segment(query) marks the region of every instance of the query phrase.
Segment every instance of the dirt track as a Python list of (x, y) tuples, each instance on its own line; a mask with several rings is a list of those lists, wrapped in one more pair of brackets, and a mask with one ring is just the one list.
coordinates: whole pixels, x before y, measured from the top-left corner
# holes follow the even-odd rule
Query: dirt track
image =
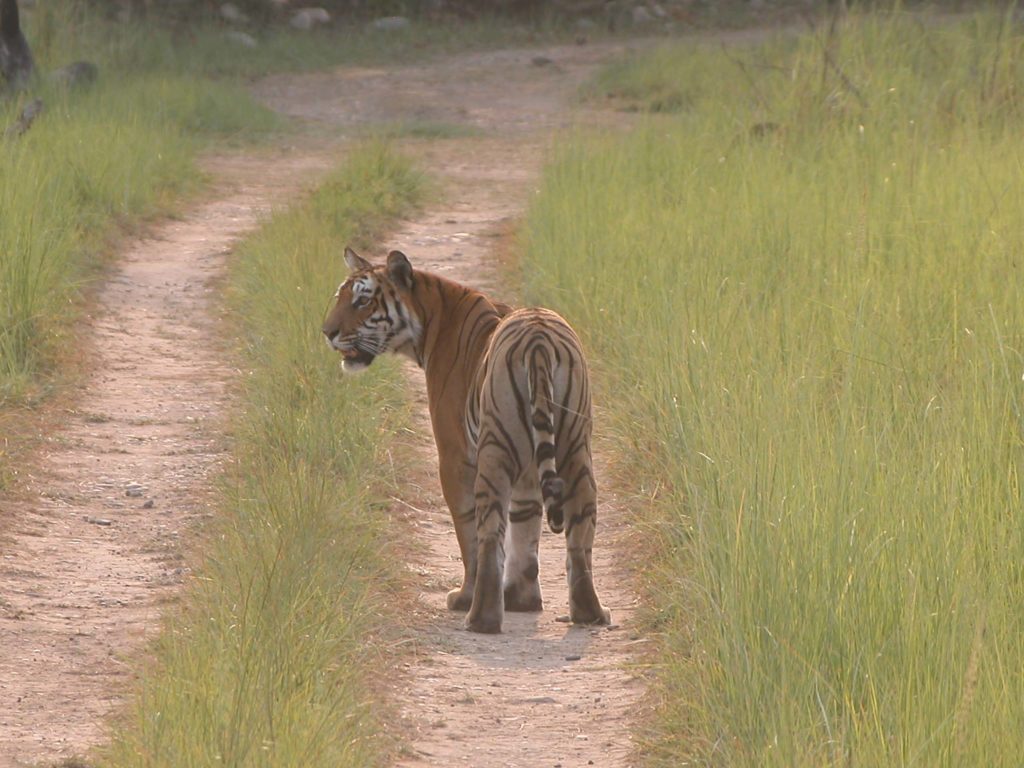
[[(95, 357), (95, 372), (62, 417), (20, 499), (0, 502), (12, 527), (0, 551), (0, 768), (80, 754), (104, 739), (103, 720), (116, 708), (130, 677), (130, 662), (183, 578), (181, 535), (204, 513), (205, 489), (225, 454), (220, 422), (230, 376), (216, 351), (216, 283), (226, 251), (272, 206), (284, 204), (336, 162), (336, 141), (382, 121), (424, 121), (471, 126), (479, 135), (404, 142), (446, 189), (445, 200), (402, 228), (380, 248), (401, 247), (418, 267), (439, 271), (515, 300), (514, 291), (498, 284), (495, 248), (501, 232), (525, 210), (553, 133), (572, 119), (571, 99), (581, 79), (618, 46), (573, 46), (543, 50), (501, 51), (461, 56), (424, 66), (268, 78), (256, 90), (267, 105), (308, 122), (304, 149), (211, 160), (207, 166), (218, 180), (213, 200), (158, 228), (150, 238), (131, 244), (99, 296), (96, 314), (85, 330)], [(406, 677), (393, 686), (408, 728), (409, 747), (397, 758), (400, 765), (545, 766), (625, 766), (630, 762), (629, 717), (643, 689), (624, 666), (639, 643), (630, 626), (634, 598), (611, 543), (629, 520), (604, 484), (596, 553), (597, 588), (613, 613), (613, 629), (580, 629), (555, 621), (567, 612), (563, 542), (549, 533), (542, 540), (541, 576), (547, 610), (541, 615), (509, 615), (503, 636), (485, 637), (461, 631), (461, 616), (444, 611), (444, 594), (461, 576), (457, 546), (438, 487), (428, 421), (422, 412), (414, 443), (419, 455), (395, 509), (423, 544), (424, 560), (411, 563), (422, 583), (415, 628), (420, 638)], [(422, 372), (409, 370), (410, 384), (423, 399)]]

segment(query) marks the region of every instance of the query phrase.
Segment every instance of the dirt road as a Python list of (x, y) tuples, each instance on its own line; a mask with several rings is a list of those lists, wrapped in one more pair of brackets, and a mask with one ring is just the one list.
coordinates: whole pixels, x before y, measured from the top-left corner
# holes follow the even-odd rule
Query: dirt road
[[(330, 155), (277, 151), (271, 154), (210, 159), (206, 168), (218, 178), (210, 201), (196, 206), (182, 220), (163, 223), (148, 236), (130, 244), (98, 294), (95, 311), (78, 334), (91, 357), (90, 374), (68, 404), (55, 403), (44, 448), (28, 471), (18, 498), (5, 498), (0, 508), (0, 766), (17, 766), (79, 754), (104, 739), (104, 720), (118, 703), (131, 677), (131, 659), (157, 627), (161, 611), (187, 576), (182, 549), (184, 536), (207, 512), (209, 483), (225, 456), (222, 419), (231, 372), (218, 352), (216, 320), (220, 312), (216, 284), (231, 245), (276, 206), (283, 205), (331, 163)], [(267, 175), (267, 164), (272, 162), (279, 172)]]
[[(18, 499), (3, 500), (3, 525), (10, 526), (0, 550), (0, 768), (81, 754), (104, 739), (104, 720), (117, 708), (131, 676), (131, 662), (183, 578), (181, 535), (208, 512), (203, 499), (225, 453), (221, 421), (231, 376), (216, 349), (217, 281), (232, 243), (255, 226), (270, 207), (284, 204), (336, 163), (338, 142), (383, 122), (459, 126), (473, 130), (433, 129), (441, 138), (403, 141), (445, 188), (444, 200), (407, 224), (379, 249), (399, 247), (421, 268), (433, 269), (515, 300), (515, 289), (500, 284), (495, 260), (499, 235), (524, 212), (555, 130), (573, 120), (572, 98), (580, 81), (619, 47), (605, 45), (478, 53), (405, 69), (356, 69), (267, 79), (255, 91), (269, 106), (307, 122), (301, 148), (208, 161), (217, 182), (212, 199), (129, 247), (97, 299), (97, 312), (81, 331), (95, 360), (94, 372), (67, 408)], [(595, 568), (598, 588), (616, 623), (611, 629), (581, 629), (555, 621), (567, 612), (563, 541), (548, 533), (542, 540), (541, 576), (547, 610), (540, 615), (510, 615), (501, 636), (485, 637), (461, 631), (461, 616), (444, 611), (444, 594), (461, 576), (457, 546), (438, 486), (429, 422), (421, 408), (407, 485), (393, 510), (422, 545), (423, 559), (408, 563), (421, 583), (415, 626), (419, 641), (405, 677), (392, 685), (404, 719), (408, 747), (396, 760), (402, 765), (545, 766), (630, 764), (630, 715), (643, 689), (627, 668), (639, 640), (631, 627), (634, 599), (614, 541), (629, 517), (603, 483)], [(410, 387), (423, 402), (422, 372), (409, 370)]]

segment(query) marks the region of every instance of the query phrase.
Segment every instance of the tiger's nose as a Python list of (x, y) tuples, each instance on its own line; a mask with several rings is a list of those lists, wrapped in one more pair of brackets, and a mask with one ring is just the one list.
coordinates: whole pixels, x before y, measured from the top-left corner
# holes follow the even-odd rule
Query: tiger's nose
[(326, 327), (322, 329), (323, 333), (326, 337), (328, 342), (333, 342), (336, 337), (338, 336), (339, 332), (338, 330), (332, 330)]

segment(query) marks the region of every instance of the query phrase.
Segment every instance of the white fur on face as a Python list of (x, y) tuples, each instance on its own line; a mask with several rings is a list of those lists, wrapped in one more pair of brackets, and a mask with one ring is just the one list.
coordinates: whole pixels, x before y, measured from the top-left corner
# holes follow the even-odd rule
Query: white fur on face
[(376, 280), (371, 276), (366, 276), (354, 280), (352, 284), (352, 302), (354, 306), (359, 306), (359, 301), (372, 298), (377, 287)]

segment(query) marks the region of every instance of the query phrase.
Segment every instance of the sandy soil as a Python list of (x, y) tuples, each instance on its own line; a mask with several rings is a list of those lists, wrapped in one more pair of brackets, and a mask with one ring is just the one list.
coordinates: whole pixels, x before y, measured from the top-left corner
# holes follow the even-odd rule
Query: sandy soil
[[(569, 105), (580, 81), (620, 46), (604, 45), (479, 53), (455, 57), (426, 66), (353, 70), (270, 78), (256, 86), (257, 95), (273, 108), (308, 122), (303, 148), (216, 159), (207, 164), (217, 182), (212, 199), (129, 246), (98, 296), (95, 314), (81, 331), (95, 355), (94, 373), (64, 411), (18, 497), (2, 500), (0, 554), (0, 768), (81, 754), (104, 739), (104, 720), (119, 706), (131, 676), (131, 662), (185, 578), (182, 536), (209, 512), (205, 501), (210, 481), (226, 455), (221, 421), (232, 374), (218, 353), (216, 282), (232, 243), (255, 226), (270, 207), (285, 203), (336, 163), (333, 142), (385, 121), (423, 121), (470, 126), (477, 135), (404, 142), (446, 189), (445, 200), (399, 230), (379, 251), (400, 246), (419, 267), (433, 269), (515, 300), (514, 292), (499, 284), (495, 255), (500, 233), (525, 211), (554, 131), (575, 119)], [(555, 619), (567, 613), (563, 541), (547, 533), (542, 542), (541, 575), (547, 610), (541, 615), (508, 615), (504, 635), (484, 638), (461, 630), (462, 615), (444, 611), (444, 594), (461, 575), (457, 544), (439, 490), (429, 424), (422, 407), (410, 449), (418, 455), (395, 510), (420, 545), (412, 567), (421, 586), (416, 611), (417, 650), (394, 689), (409, 745), (397, 759), (399, 765), (545, 766), (630, 765), (629, 720), (643, 689), (628, 667), (641, 640), (631, 627), (634, 597), (616, 541), (628, 524), (628, 512), (604, 483), (596, 552), (596, 585), (616, 624), (608, 629), (574, 628)], [(409, 370), (410, 385), (422, 402), (422, 373)]]

